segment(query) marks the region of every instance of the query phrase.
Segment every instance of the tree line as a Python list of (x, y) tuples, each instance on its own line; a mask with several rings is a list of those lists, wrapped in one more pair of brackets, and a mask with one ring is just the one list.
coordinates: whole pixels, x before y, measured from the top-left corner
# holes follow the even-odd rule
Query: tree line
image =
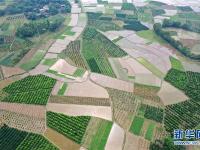
[(156, 23), (156, 25), (155, 23), (153, 27), (155, 32), (155, 33), (166, 41), (173, 47), (183, 54), (183, 55), (192, 59), (199, 60), (200, 60), (200, 55), (198, 55), (191, 53), (190, 49), (189, 48), (184, 46), (180, 41), (176, 40), (172, 37), (171, 36), (170, 32), (169, 31), (165, 31), (162, 29), (162, 25), (160, 23)]
[(180, 21), (175, 21), (168, 19), (164, 19), (162, 26), (162, 27), (167, 28), (165, 27), (170, 27), (179, 28), (190, 31), (200, 33), (200, 27), (198, 26), (194, 26), (192, 22), (188, 20), (188, 21), (184, 23), (178, 22)]

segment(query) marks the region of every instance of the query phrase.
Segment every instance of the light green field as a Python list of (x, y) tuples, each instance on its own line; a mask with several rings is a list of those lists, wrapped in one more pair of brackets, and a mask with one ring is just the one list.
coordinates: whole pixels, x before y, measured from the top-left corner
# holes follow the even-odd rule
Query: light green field
[(148, 128), (145, 135), (145, 139), (149, 140), (150, 142), (152, 139), (155, 127), (156, 126), (155, 123), (150, 123), (148, 126)]
[(31, 59), (31, 60), (24, 64), (20, 65), (21, 68), (27, 71), (33, 68), (38, 64), (39, 64), (39, 63), (43, 58), (45, 55), (45, 51), (39, 50), (41, 51), (37, 51)]
[(82, 77), (84, 75), (85, 71), (84, 69), (80, 68), (79, 68), (74, 72), (73, 76), (76, 77)]
[(101, 125), (98, 129), (97, 131), (93, 136), (91, 143), (89, 147), (89, 150), (104, 150), (104, 148), (106, 144), (110, 131), (112, 127), (112, 122), (103, 120), (101, 123)]
[(165, 76), (164, 73), (163, 73), (157, 68), (147, 60), (141, 57), (137, 58), (137, 60), (142, 64), (155, 75), (160, 78), (163, 78)]
[(45, 59), (42, 64), (44, 65), (51, 66), (58, 60), (56, 58), (52, 58), (50, 59)]
[(65, 91), (66, 91), (68, 86), (67, 83), (64, 83), (60, 89), (59, 88), (58, 95), (62, 96), (63, 94), (64, 96)]
[(173, 69), (180, 70), (180, 71), (184, 71), (184, 68), (181, 62), (177, 59), (173, 57), (170, 57), (170, 61)]
[(150, 30), (144, 30), (142, 31), (138, 31), (137, 34), (139, 36), (150, 41), (151, 42), (156, 42), (161, 44), (165, 44), (166, 42), (154, 33), (154, 31)]
[(143, 118), (136, 116), (133, 121), (131, 125), (130, 130), (133, 134), (138, 135), (140, 135), (142, 127), (144, 122), (144, 118)]

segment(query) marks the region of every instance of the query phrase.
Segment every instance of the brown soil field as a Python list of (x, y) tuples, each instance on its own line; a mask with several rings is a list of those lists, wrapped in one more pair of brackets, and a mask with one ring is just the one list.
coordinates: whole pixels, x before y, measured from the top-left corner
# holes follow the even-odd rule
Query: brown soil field
[(72, 96), (85, 97), (102, 98), (109, 98), (109, 96), (106, 90), (102, 87), (96, 84), (89, 80), (87, 80), (87, 81), (79, 83), (69, 83), (68, 85), (68, 89), (65, 93), (64, 95), (67, 96)]
[(32, 117), (34, 117), (44, 119), (46, 114), (44, 113), (46, 113), (45, 106), (34, 105), (22, 104), (13, 103), (1, 102), (0, 105), (0, 110), (3, 110), (12, 112), (21, 114), (26, 115)]
[(134, 135), (129, 132), (127, 132), (126, 135), (126, 139), (124, 147), (124, 150), (149, 150), (149, 148), (150, 142), (146, 140), (141, 137), (137, 136)]
[(38, 118), (34, 117), (32, 117), (25, 115), (17, 113), (9, 112), (10, 111), (5, 111), (1, 110), (0, 117), (1, 118), (3, 118), (4, 123), (11, 127), (16, 128), (20, 130), (26, 131), (29, 132), (39, 133), (40, 134), (44, 132), (46, 127), (46, 124), (45, 119)]
[(87, 105), (91, 105), (104, 106), (110, 106), (110, 99), (108, 98), (100, 98), (84, 97), (68, 96), (51, 96), (49, 100), (49, 102), (54, 103), (69, 104)]
[(174, 104), (177, 103), (182, 102), (189, 99), (184, 93), (170, 84), (164, 81), (163, 81), (161, 89), (158, 93), (158, 95), (165, 106), (168, 105)]
[(65, 104), (52, 103), (48, 103), (47, 106), (47, 111), (57, 112), (58, 113), (62, 113), (66, 115), (73, 116), (92, 116), (97, 117), (108, 120), (112, 120), (112, 114), (111, 107), (105, 106), (99, 106), (83, 105)]
[(124, 81), (110, 77), (103, 75), (95, 73), (92, 73), (90, 76), (90, 78), (91, 80), (99, 85), (100, 85), (104, 87), (116, 89), (124, 91), (131, 92), (133, 91), (134, 87), (133, 83)]
[(122, 150), (123, 148), (124, 136), (125, 138), (124, 130), (115, 123), (114, 123), (110, 132), (107, 142), (105, 146), (105, 150)]
[(22, 69), (18, 67), (11, 67), (1, 66), (1, 67), (3, 74), (4, 78), (7, 78), (12, 76), (22, 74), (26, 72)]
[(20, 76), (15, 76), (17, 77), (13, 77), (5, 79), (0, 81), (0, 89), (2, 89), (12, 83), (18, 80), (20, 80)]
[(44, 134), (44, 136), (48, 139), (54, 144), (59, 147), (60, 150), (78, 150), (80, 149), (80, 145), (77, 144), (69, 139), (62, 135), (50, 128), (47, 128)]

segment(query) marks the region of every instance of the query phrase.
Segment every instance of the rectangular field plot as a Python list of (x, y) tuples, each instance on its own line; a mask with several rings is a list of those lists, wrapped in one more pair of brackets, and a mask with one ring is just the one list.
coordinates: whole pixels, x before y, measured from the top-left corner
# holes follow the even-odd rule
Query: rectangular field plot
[(64, 83), (60, 88), (58, 92), (58, 95), (64, 95), (64, 94), (67, 89), (67, 83)]
[(108, 76), (115, 77), (116, 77), (108, 60), (108, 57), (121, 57), (127, 55), (124, 51), (117, 46), (111, 41), (108, 39), (102, 34), (97, 31), (93, 28), (87, 28), (83, 34), (83, 46), (82, 53), (86, 61), (92, 72), (100, 73)]
[(23, 141), (17, 148), (17, 150), (23, 150), (32, 149), (34, 146), (34, 149), (52, 150), (59, 150), (56, 146), (49, 142), (46, 138), (41, 135), (37, 134), (29, 133)]
[(155, 127), (155, 123), (149, 123), (149, 125), (145, 134), (145, 139), (149, 140), (150, 142), (152, 139)]
[(9, 94), (1, 101), (8, 102), (20, 103), (31, 104), (46, 105), (47, 102), (52, 89), (56, 81), (53, 79), (43, 75), (38, 75), (36, 76), (29, 76), (21, 80), (15, 82), (9, 85), (2, 90), (7, 93)]
[(4, 126), (0, 128), (0, 145), (1, 149), (9, 150), (16, 149), (25, 138), (27, 135), (27, 133), (23, 131), (18, 130), (13, 128), (9, 128), (8, 126), (4, 125)]
[(138, 117), (136, 116), (133, 121), (131, 126), (130, 129), (131, 132), (136, 135), (140, 135), (141, 130), (144, 122), (144, 118)]
[(37, 51), (31, 59), (32, 60), (30, 60), (26, 63), (21, 65), (20, 67), (25, 70), (29, 70), (33, 68), (38, 64), (39, 64), (39, 63), (45, 55), (45, 51), (39, 50), (41, 51)]
[(161, 71), (148, 61), (145, 59), (141, 57), (136, 59), (142, 64), (154, 74), (159, 77), (162, 78), (164, 77), (164, 75)]
[(48, 127), (49, 127), (55, 130), (61, 134), (74, 141), (79, 144), (80, 144), (84, 135), (86, 129), (88, 125), (90, 118), (91, 117), (85, 116), (80, 116), (76, 117), (68, 116), (58, 113), (51, 112), (47, 112), (47, 123)]
[(184, 68), (181, 62), (182, 61), (180, 61), (177, 59), (173, 57), (170, 57), (170, 60), (172, 68), (175, 69), (182, 71), (184, 71)]
[(104, 121), (104, 119), (100, 124), (100, 125), (98, 129), (94, 135), (93, 136), (92, 140), (88, 149), (91, 150), (104, 150), (104, 148), (106, 144), (108, 138), (112, 127), (112, 122), (108, 121)]

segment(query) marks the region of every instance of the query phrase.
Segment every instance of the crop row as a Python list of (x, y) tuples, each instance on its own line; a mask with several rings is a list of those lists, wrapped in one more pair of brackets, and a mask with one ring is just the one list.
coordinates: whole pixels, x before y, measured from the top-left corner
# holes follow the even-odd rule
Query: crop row
[(178, 128), (187, 129), (192, 129), (196, 127), (196, 126), (200, 124), (200, 111), (199, 109), (200, 105), (193, 100), (189, 100), (184, 102), (172, 105), (166, 107), (165, 113), (165, 117), (164, 121), (166, 130), (170, 132), (171, 132), (175, 129), (180, 129)]
[(162, 123), (164, 114), (164, 110), (160, 108), (147, 105), (142, 104), (140, 108), (141, 109), (145, 110), (144, 111), (144, 117), (148, 119), (149, 119)]
[(72, 41), (67, 47), (61, 54), (61, 57), (65, 56), (69, 58), (76, 66), (82, 68), (87, 69), (86, 65), (85, 64), (84, 60), (81, 55), (80, 48), (80, 44), (81, 44), (79, 40), (75, 41)]
[(85, 133), (87, 127), (90, 120), (90, 117), (86, 116), (80, 116), (76, 117), (68, 116), (65, 115), (52, 112), (47, 112), (47, 125), (51, 128), (62, 134), (67, 137), (73, 140), (77, 143), (80, 144)]
[(9, 94), (1, 101), (9, 102), (12, 102), (30, 104), (34, 104), (45, 105), (47, 102), (52, 89), (56, 81), (54, 79), (47, 77), (43, 75), (38, 75), (36, 76), (29, 76), (21, 80), (15, 82), (9, 85), (2, 90), (7, 93)]
[(200, 73), (194, 72), (189, 72), (191, 71), (186, 72), (180, 71), (173, 69), (171, 69), (168, 73), (166, 77), (165, 76), (165, 80), (169, 82), (176, 87), (184, 91), (187, 96), (196, 101), (199, 102), (200, 98)]

